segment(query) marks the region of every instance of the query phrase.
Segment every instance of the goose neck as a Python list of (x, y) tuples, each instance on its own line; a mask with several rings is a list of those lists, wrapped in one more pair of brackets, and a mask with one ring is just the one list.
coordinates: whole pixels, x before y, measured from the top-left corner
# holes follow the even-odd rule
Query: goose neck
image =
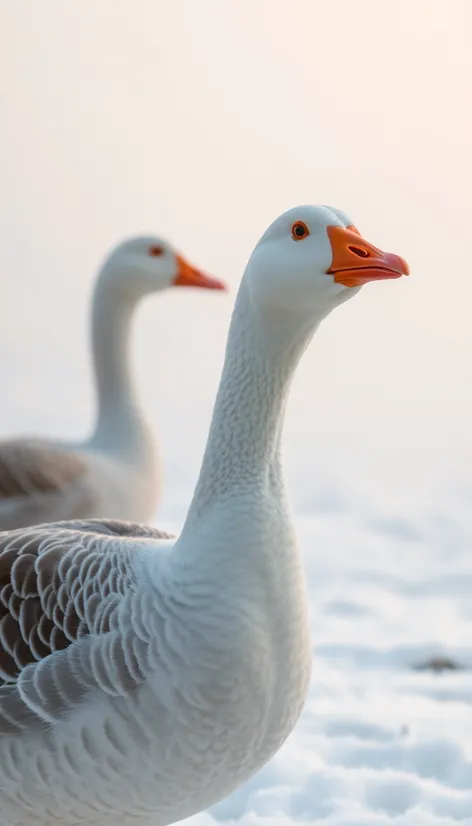
[(283, 490), (283, 483), (280, 456), (281, 435), (287, 398), (295, 368), (319, 321), (309, 318), (305, 322), (282, 310), (260, 307), (253, 299), (243, 279), (237, 298), (229, 332), (224, 366), (201, 470), (188, 518), (192, 519), (213, 502), (235, 495), (253, 494), (255, 490)]
[(99, 444), (102, 449), (134, 445), (136, 433), (141, 427), (141, 415), (135, 392), (130, 365), (130, 340), (132, 319), (136, 301), (126, 294), (122, 294), (109, 283), (106, 273), (102, 273), (97, 282), (93, 298), (92, 317), (92, 352), (97, 401), (97, 422), (92, 442)]

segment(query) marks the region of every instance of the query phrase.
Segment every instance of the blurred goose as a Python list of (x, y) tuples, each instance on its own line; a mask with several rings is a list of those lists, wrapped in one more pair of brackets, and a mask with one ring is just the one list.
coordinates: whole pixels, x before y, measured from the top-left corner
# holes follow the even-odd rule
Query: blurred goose
[(224, 366), (201, 471), (182, 532), (177, 541), (149, 527), (105, 520), (63, 523), (0, 534), (0, 808), (3, 826), (148, 824), (162, 826), (187, 817), (215, 803), (251, 777), (278, 750), (295, 725), (304, 704), (311, 672), (311, 651), (305, 582), (281, 465), (280, 446), (283, 418), (292, 375), (302, 354), (321, 321), (369, 281), (396, 278), (409, 271), (400, 257), (382, 252), (364, 240), (340, 211), (325, 207), (304, 206), (285, 213), (270, 226), (253, 251), (241, 283), (231, 323)]
[(137, 237), (123, 243), (114, 250), (105, 262), (96, 283), (92, 312), (92, 347), (98, 402), (97, 424), (91, 439), (80, 443), (67, 443), (38, 438), (24, 438), (0, 442), (0, 530), (59, 520), (103, 516), (143, 521), (151, 517), (156, 506), (159, 493), (157, 465), (152, 434), (135, 395), (128, 360), (130, 325), (135, 306), (143, 296), (174, 286), (188, 286), (212, 289), (225, 289), (224, 284), (193, 267), (165, 241), (154, 237)]

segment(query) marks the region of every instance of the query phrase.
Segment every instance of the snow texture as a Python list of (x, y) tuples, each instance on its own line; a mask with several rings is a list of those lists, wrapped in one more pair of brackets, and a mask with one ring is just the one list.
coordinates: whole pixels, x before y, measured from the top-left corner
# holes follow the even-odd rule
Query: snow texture
[[(373, 497), (360, 503), (352, 496), (344, 502), (326, 496), (309, 512), (298, 511), (297, 515), (310, 591), (314, 668), (309, 700), (297, 727), (277, 756), (250, 782), (214, 808), (187, 821), (192, 826), (308, 826), (459, 826), (472, 826), (472, 670), (472, 562), (472, 528), (465, 504), (445, 501), (420, 508), (396, 501), (390, 510)], [(436, 672), (420, 668), (432, 658), (447, 657), (451, 668)]]

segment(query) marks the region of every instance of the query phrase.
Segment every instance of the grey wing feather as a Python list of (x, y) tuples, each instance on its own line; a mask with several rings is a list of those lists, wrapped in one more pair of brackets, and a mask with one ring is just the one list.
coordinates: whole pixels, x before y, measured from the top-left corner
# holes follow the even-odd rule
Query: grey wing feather
[(90, 467), (87, 456), (66, 447), (45, 441), (25, 439), (21, 440), (0, 442), (0, 528), (11, 529), (26, 527), (55, 519), (83, 517), (96, 512), (98, 492), (91, 483), (90, 474)]
[(35, 494), (43, 494), (61, 490), (64, 486), (75, 480), (87, 471), (87, 461), (74, 451), (45, 442), (25, 439), (0, 442), (0, 500)]
[(143, 680), (149, 640), (147, 633), (133, 628), (132, 613), (141, 598), (136, 586), (132, 557), (137, 551), (130, 538), (168, 539), (170, 534), (135, 523), (95, 519), (57, 523), (0, 533), (0, 734), (18, 734), (25, 728), (55, 722), (84, 700), (91, 690), (98, 689), (114, 697), (125, 695)]

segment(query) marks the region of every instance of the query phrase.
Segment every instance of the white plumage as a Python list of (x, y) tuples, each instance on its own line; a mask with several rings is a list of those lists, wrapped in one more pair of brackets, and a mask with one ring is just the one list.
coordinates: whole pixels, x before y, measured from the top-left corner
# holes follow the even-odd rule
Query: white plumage
[[(229, 334), (225, 363), (201, 472), (183, 530), (176, 541), (154, 530), (127, 523), (102, 520), (41, 526), (0, 535), (0, 806), (3, 826), (148, 824), (163, 826), (210, 806), (249, 778), (276, 752), (291, 731), (303, 707), (310, 676), (311, 660), (307, 599), (300, 557), (281, 468), (280, 441), (285, 403), (295, 366), (320, 321), (368, 280), (399, 276), (408, 271), (402, 259), (380, 253), (353, 231), (342, 212), (323, 207), (302, 207), (282, 215), (265, 233), (251, 257), (239, 291)], [(349, 245), (368, 250), (369, 262), (345, 250)]]
[(37, 438), (24, 438), (0, 442), (0, 528), (7, 529), (60, 520), (103, 516), (135, 520), (146, 520), (152, 516), (159, 497), (158, 466), (153, 437), (134, 392), (128, 357), (130, 327), (136, 304), (145, 295), (174, 286), (192, 286), (224, 290), (223, 283), (201, 272), (189, 264), (164, 241), (150, 236), (133, 238), (119, 245), (105, 261), (95, 287), (92, 318), (92, 344), (98, 407), (96, 428), (90, 439), (79, 443), (66, 443)]

